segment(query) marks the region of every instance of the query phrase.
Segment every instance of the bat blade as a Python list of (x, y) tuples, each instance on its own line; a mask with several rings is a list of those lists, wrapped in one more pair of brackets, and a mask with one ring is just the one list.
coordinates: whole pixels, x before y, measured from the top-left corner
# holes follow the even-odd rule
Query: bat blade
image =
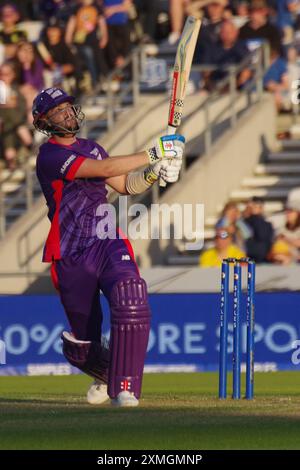
[[(186, 21), (184, 27), (177, 49), (174, 67), (169, 110), (167, 135), (176, 133), (176, 129), (180, 125), (182, 117), (184, 101), (186, 90), (186, 86), (188, 82), (196, 44), (201, 25), (201, 20), (189, 15)], [(159, 186), (165, 187), (166, 183), (160, 178)]]
[(186, 86), (188, 82), (193, 58), (197, 40), (201, 24), (201, 20), (197, 19), (192, 16), (189, 16), (186, 21), (177, 49), (173, 73), (173, 77), (169, 110), (168, 125), (176, 128), (180, 125), (182, 117), (184, 100), (186, 91)]

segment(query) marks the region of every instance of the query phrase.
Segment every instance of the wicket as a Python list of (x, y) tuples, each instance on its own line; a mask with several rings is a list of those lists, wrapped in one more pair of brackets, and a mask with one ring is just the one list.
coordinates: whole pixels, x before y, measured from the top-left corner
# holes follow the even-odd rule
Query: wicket
[(232, 357), (233, 367), (233, 388), (232, 399), (241, 399), (241, 329), (242, 275), (242, 265), (247, 264), (247, 292), (246, 315), (247, 338), (246, 353), (246, 391), (245, 395), (246, 399), (252, 399), (254, 395), (254, 305), (255, 283), (255, 262), (248, 258), (235, 259), (235, 258), (223, 259), (222, 265), (221, 278), (221, 303), (220, 326), (220, 351), (219, 374), (219, 398), (224, 400), (227, 396), (227, 351), (228, 333), (229, 287), (230, 265), (234, 264), (233, 301), (233, 353)]

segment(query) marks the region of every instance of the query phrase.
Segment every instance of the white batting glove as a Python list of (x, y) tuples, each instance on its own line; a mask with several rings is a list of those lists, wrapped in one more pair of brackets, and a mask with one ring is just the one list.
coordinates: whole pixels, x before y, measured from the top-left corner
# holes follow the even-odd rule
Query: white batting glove
[(173, 161), (170, 162), (165, 162), (164, 160), (155, 164), (152, 168), (154, 173), (158, 176), (157, 177), (161, 178), (167, 183), (174, 183), (178, 181), (180, 172), (182, 165), (182, 157), (180, 158), (178, 157), (171, 160)]
[(174, 159), (181, 158), (182, 160), (185, 144), (185, 139), (182, 135), (178, 134), (170, 135), (159, 137), (155, 142), (155, 146), (146, 151), (149, 157), (150, 164), (155, 164), (155, 163), (165, 159)]

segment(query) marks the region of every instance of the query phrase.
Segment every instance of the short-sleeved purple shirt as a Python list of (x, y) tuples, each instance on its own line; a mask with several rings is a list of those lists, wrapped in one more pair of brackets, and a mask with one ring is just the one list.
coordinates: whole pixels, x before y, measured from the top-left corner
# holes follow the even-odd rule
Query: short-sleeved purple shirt
[(52, 138), (41, 146), (37, 159), (36, 172), (49, 209), (48, 216), (51, 222), (51, 228), (44, 248), (43, 261), (50, 262), (68, 256), (77, 252), (81, 252), (97, 240), (96, 227), (100, 219), (96, 214), (99, 204), (107, 202), (107, 192), (103, 178), (75, 179), (76, 172), (86, 158), (102, 160), (109, 156), (102, 147), (95, 142), (85, 139), (77, 139), (75, 143), (69, 146), (60, 145)]

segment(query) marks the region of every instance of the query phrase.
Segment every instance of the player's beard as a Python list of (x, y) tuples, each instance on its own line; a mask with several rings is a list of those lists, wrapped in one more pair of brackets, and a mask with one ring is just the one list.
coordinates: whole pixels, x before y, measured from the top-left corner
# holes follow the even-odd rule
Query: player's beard
[(67, 117), (61, 121), (55, 123), (51, 123), (54, 131), (53, 133), (60, 136), (73, 136), (79, 131), (84, 118), (84, 113), (82, 113), (81, 108), (78, 104), (73, 107), (73, 112), (74, 114)]
[(74, 116), (67, 118), (62, 125), (68, 132), (67, 134), (72, 133), (76, 134), (75, 133), (79, 130), (79, 125), (77, 120), (75, 116)]

